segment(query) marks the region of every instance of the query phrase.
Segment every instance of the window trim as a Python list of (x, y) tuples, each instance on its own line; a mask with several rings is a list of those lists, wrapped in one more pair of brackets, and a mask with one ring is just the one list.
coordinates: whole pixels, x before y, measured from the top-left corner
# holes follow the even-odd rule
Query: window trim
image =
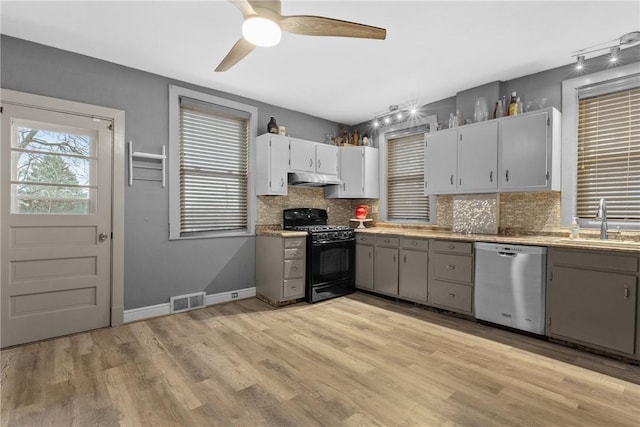
[[(169, 180), (169, 240), (187, 240), (209, 238), (242, 237), (255, 236), (256, 212), (256, 201), (254, 177), (254, 172), (256, 167), (255, 148), (257, 133), (258, 108), (254, 106), (169, 84), (169, 148), (168, 152)], [(179, 131), (180, 97), (185, 97), (219, 106), (246, 112), (249, 116), (249, 122), (247, 187), (247, 229), (243, 231), (213, 231), (192, 233), (186, 236), (180, 236), (180, 213), (179, 154)]]
[[(562, 86), (562, 166), (561, 227), (568, 227), (576, 213), (577, 193), (577, 146), (578, 124), (578, 104), (580, 91), (595, 86), (604, 86), (607, 82), (631, 77), (640, 73), (640, 61), (627, 65), (563, 81)], [(640, 222), (630, 222), (615, 220), (608, 220), (609, 228), (618, 227), (622, 229), (640, 229)], [(600, 226), (600, 221), (580, 220), (581, 227), (596, 228)], [(612, 82), (611, 92), (615, 91), (615, 82)]]
[(379, 202), (379, 212), (381, 221), (399, 224), (418, 224), (433, 225), (437, 224), (436, 196), (429, 196), (429, 207), (431, 215), (428, 221), (408, 220), (389, 220), (387, 212), (387, 140), (420, 133), (428, 133), (428, 127), (431, 122), (430, 117), (418, 119), (393, 126), (379, 134), (378, 139), (378, 146), (381, 153), (380, 157), (379, 172), (379, 188), (381, 188)]

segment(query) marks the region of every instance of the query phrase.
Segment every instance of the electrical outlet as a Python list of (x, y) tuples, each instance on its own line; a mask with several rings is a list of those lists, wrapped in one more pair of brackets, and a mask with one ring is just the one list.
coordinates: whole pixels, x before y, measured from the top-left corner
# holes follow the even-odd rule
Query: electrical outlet
[(239, 297), (239, 296), (238, 292), (232, 292), (231, 295), (231, 299), (235, 299)]

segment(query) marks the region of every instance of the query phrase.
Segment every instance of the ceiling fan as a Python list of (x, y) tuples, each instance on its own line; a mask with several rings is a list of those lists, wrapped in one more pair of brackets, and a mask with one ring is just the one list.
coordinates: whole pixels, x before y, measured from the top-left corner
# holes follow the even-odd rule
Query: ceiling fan
[(384, 40), (386, 36), (386, 30), (382, 28), (325, 17), (301, 15), (297, 16), (281, 16), (281, 1), (245, 0), (229, 0), (241, 11), (245, 19), (243, 26), (243, 36), (232, 48), (215, 70), (217, 72), (226, 71), (246, 56), (257, 46), (273, 46), (279, 42), (282, 31), (301, 35), (347, 37), (378, 39)]

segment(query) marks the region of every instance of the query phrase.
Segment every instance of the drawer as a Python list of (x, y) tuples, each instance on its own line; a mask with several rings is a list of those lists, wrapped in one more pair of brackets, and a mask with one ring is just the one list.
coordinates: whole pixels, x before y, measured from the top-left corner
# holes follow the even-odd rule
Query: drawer
[(463, 311), (468, 313), (472, 313), (472, 287), (468, 285), (464, 285), (447, 282), (442, 282), (434, 279), (429, 285), (429, 299), (432, 304), (453, 309), (457, 311)]
[(285, 239), (284, 240), (284, 247), (287, 248), (304, 248), (305, 246), (305, 238), (287, 238)]
[(283, 283), (283, 297), (286, 298), (305, 297), (305, 283), (304, 278), (297, 279), (285, 280)]
[(305, 269), (305, 259), (292, 259), (284, 261), (284, 279), (304, 277)]
[(473, 243), (469, 242), (443, 241), (437, 240), (432, 242), (432, 246), (435, 251), (440, 252), (447, 252), (467, 254), (472, 254), (473, 248)]
[(375, 244), (378, 246), (398, 247), (399, 245), (399, 238), (397, 237), (385, 236), (376, 236), (375, 240)]
[(549, 263), (556, 265), (565, 265), (621, 271), (622, 272), (637, 272), (639, 268), (639, 259), (637, 255), (628, 255), (608, 253), (594, 250), (577, 251), (553, 248), (549, 248)]
[(427, 251), (429, 246), (429, 241), (430, 240), (426, 239), (402, 238), (400, 244), (402, 249), (410, 249), (414, 250)]
[(356, 243), (363, 244), (373, 245), (375, 241), (375, 237), (371, 235), (356, 233)]
[(305, 248), (290, 248), (284, 250), (284, 259), (300, 258), (304, 258), (305, 254)]
[(472, 283), (473, 278), (472, 273), (473, 260), (471, 256), (449, 254), (435, 253), (431, 258), (430, 268), (433, 273), (433, 277), (438, 279), (449, 280), (468, 283)]

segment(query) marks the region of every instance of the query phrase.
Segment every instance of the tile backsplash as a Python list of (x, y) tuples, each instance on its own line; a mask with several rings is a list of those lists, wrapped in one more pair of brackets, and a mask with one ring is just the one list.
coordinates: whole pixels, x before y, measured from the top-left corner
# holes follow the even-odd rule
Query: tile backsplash
[[(560, 228), (560, 206), (561, 194), (557, 192), (530, 192), (528, 193), (514, 193), (438, 196), (436, 205), (437, 225), (460, 232), (467, 232), (492, 234), (508, 231), (542, 231)], [(287, 208), (306, 207), (328, 209), (328, 223), (334, 225), (349, 225), (357, 205), (364, 204), (370, 207), (368, 218), (373, 219), (372, 225), (379, 221), (379, 202), (374, 199), (324, 199), (324, 191), (320, 188), (288, 187), (288, 196), (258, 196), (258, 216), (257, 225), (282, 225), (282, 211)]]
[(258, 214), (257, 225), (275, 225), (282, 226), (282, 212), (284, 209), (305, 207), (306, 208), (315, 208), (326, 209), (328, 212), (328, 223), (331, 225), (349, 225), (349, 219), (353, 217), (352, 201), (348, 199), (325, 199), (323, 188), (289, 187), (287, 196), (257, 196), (257, 208)]

